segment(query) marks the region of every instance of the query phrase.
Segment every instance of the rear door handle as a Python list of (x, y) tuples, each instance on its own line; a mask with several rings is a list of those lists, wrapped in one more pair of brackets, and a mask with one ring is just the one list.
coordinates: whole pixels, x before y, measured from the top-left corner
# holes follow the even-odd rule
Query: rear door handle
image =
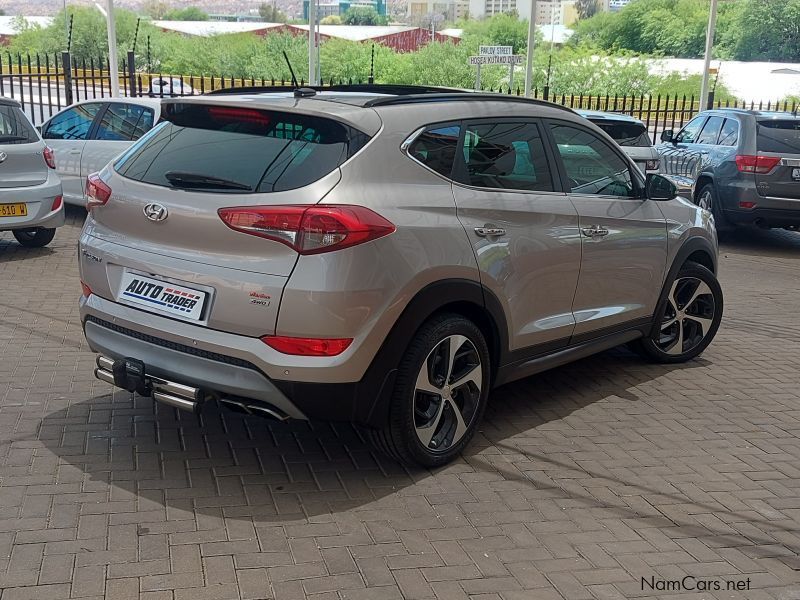
[(474, 230), (476, 234), (482, 237), (497, 236), (505, 235), (506, 231), (504, 228), (488, 227), (475, 227)]
[(593, 226), (582, 228), (581, 230), (584, 236), (592, 238), (604, 237), (609, 234), (609, 230), (604, 227), (597, 225), (591, 225)]

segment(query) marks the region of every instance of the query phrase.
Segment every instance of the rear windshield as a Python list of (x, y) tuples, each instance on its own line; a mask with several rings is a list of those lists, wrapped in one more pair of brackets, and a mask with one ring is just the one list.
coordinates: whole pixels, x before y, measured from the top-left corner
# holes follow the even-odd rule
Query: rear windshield
[(757, 146), (759, 151), (766, 152), (784, 153), (793, 154), (800, 154), (800, 119), (789, 119), (785, 120), (781, 120), (759, 121), (757, 126), (758, 130)]
[(19, 108), (5, 105), (0, 105), (0, 144), (23, 144), (38, 142), (38, 136), (28, 120)]
[(366, 135), (340, 123), (326, 118), (293, 113), (242, 108), (178, 103), (165, 106), (164, 121), (119, 159), (115, 165), (117, 172), (128, 178), (156, 185), (192, 190), (228, 193), (267, 193), (296, 189), (310, 184), (331, 172), (366, 143)]
[(636, 123), (613, 121), (598, 120), (593, 122), (610, 136), (621, 146), (648, 147), (652, 144), (646, 129), (643, 125)]

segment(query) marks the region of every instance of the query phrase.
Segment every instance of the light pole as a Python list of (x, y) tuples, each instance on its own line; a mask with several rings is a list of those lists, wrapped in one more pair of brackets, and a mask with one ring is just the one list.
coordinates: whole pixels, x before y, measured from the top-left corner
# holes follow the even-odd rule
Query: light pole
[(316, 30), (317, 14), (317, 7), (316, 0), (309, 0), (309, 12), (308, 16), (309, 26), (309, 85), (315, 85), (317, 72), (317, 68), (316, 64), (317, 56), (316, 42), (317, 38)]
[(111, 92), (112, 97), (119, 97), (119, 79), (117, 53), (117, 46), (113, 6), (113, 0), (107, 0), (107, 8), (104, 9), (98, 2), (94, 2), (96, 7), (106, 19), (109, 51), (109, 60), (108, 64)]
[(703, 69), (700, 99), (700, 110), (704, 110), (707, 108), (709, 84), (709, 74), (717, 14), (717, 4), (718, 0), (711, 0), (705, 47), (704, 64)]
[(525, 97), (529, 97), (531, 92), (533, 75), (533, 54), (535, 41), (536, 21), (537, 0), (531, 0), (531, 5), (529, 22), (527, 52), (526, 73), (524, 89), (524, 93)]

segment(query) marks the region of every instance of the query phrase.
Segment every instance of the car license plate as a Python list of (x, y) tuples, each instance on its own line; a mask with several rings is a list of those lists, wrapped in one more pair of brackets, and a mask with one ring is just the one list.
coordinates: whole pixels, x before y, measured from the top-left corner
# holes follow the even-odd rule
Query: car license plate
[(800, 168), (793, 168), (792, 171), (791, 176), (793, 180), (797, 180), (800, 181)]
[(184, 286), (151, 278), (127, 271), (123, 276), (120, 288), (120, 299), (132, 303), (147, 307), (157, 311), (193, 320), (200, 320), (207, 295), (208, 293)]
[(0, 217), (23, 217), (28, 215), (26, 203), (13, 203), (11, 204), (0, 204)]

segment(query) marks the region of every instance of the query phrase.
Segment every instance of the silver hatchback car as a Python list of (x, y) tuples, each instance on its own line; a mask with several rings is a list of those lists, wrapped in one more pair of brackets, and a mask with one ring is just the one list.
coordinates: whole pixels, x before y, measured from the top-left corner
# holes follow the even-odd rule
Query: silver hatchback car
[(0, 96), (0, 231), (11, 231), (20, 244), (30, 247), (43, 247), (53, 240), (57, 228), (65, 223), (61, 183), (56, 173), (53, 155), (20, 107), (17, 101)]
[(492, 388), (627, 342), (649, 358), (663, 362), (683, 362), (700, 354), (715, 336), (722, 314), (723, 296), (716, 278), (717, 240), (711, 214), (679, 198), (671, 181), (655, 174), (646, 179), (609, 136), (568, 109), (547, 103), (506, 96), (419, 88), (366, 86), (348, 91), (301, 89), (279, 93), (244, 92), (165, 101), (161, 123), (87, 183), (89, 213), (80, 241), (81, 317), (88, 344), (97, 354), (97, 378), (175, 407), (197, 411), (215, 400), (235, 410), (281, 419), (326, 419), (356, 422), (378, 448), (407, 463), (438, 465), (454, 458), (473, 436)]

